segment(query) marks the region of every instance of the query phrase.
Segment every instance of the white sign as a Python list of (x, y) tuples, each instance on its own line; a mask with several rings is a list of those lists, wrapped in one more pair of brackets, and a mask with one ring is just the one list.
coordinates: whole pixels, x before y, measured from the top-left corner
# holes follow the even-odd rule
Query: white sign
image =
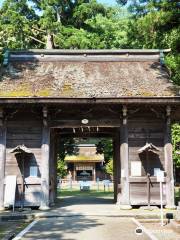
[(7, 176), (6, 179), (5, 191), (4, 202), (4, 207), (8, 207), (13, 206), (14, 208), (15, 200), (16, 184), (16, 176), (12, 175), (13, 176)]
[(141, 170), (142, 165), (141, 161), (132, 161), (131, 164), (131, 176), (138, 177), (136, 176), (141, 176), (142, 175)]
[(158, 171), (157, 174), (157, 182), (164, 182), (164, 171)]
[(158, 177), (157, 176), (159, 171), (161, 171), (161, 169), (159, 168), (154, 168), (154, 176)]
[(109, 186), (110, 182), (109, 180), (105, 180), (103, 181), (104, 185), (105, 186)]

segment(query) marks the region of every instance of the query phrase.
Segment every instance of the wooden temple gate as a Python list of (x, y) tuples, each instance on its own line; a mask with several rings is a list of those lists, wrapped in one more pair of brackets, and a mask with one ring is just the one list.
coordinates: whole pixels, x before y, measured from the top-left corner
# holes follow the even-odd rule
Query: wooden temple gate
[[(180, 98), (174, 86), (169, 81), (169, 77), (163, 63), (163, 53), (167, 51), (157, 50), (79, 50), (74, 51), (58, 50), (49, 51), (39, 50), (31, 50), (27, 51), (13, 51), (6, 53), (3, 65), (0, 69), (1, 78), (0, 87), (0, 209), (4, 209), (4, 190), (6, 186), (6, 178), (13, 175), (17, 177), (16, 206), (20, 206), (22, 199), (25, 206), (38, 206), (42, 209), (47, 209), (53, 204), (56, 196), (56, 166), (57, 144), (58, 139), (65, 136), (76, 137), (111, 137), (114, 142), (114, 185), (115, 201), (122, 207), (129, 208), (134, 205), (147, 205), (149, 200), (151, 205), (159, 205), (159, 187), (156, 177), (157, 171), (162, 170), (166, 173), (165, 181), (163, 185), (163, 204), (170, 208), (174, 208), (174, 186), (171, 132), (171, 121), (180, 120)], [(12, 149), (22, 145), (31, 150), (31, 154), (25, 154), (23, 168), (21, 163), (22, 157), (12, 153)]]
[[(3, 193), (4, 188), (3, 179), (9, 175), (16, 175), (18, 187), (16, 194), (16, 206), (20, 205), (21, 181), (21, 175), (18, 163), (15, 157), (10, 151), (13, 147), (23, 144), (32, 150), (32, 156), (25, 161), (25, 170), (24, 177), (25, 181), (24, 206), (40, 206), (41, 209), (46, 209), (54, 202), (56, 195), (56, 164), (57, 144), (58, 138), (65, 137), (112, 137), (114, 144), (114, 197), (115, 201), (122, 206), (130, 207), (132, 205), (148, 205), (147, 180), (147, 173), (150, 174), (151, 187), (150, 188), (150, 204), (155, 205), (159, 205), (159, 186), (154, 175), (154, 169), (158, 168), (166, 172), (166, 180), (164, 184), (164, 204), (170, 207), (174, 207), (174, 186), (172, 154), (172, 149), (170, 133), (170, 106), (161, 106), (153, 107), (141, 104), (137, 107), (132, 104), (98, 104), (94, 103), (90, 104), (71, 104), (73, 105), (73, 110), (68, 108), (66, 104), (54, 104), (50, 106), (38, 107), (30, 106), (30, 111), (22, 106), (17, 108), (12, 107), (1, 109), (1, 149), (0, 153), (1, 173), (1, 182), (0, 186)], [(139, 154), (137, 150), (141, 148), (148, 142), (153, 144), (161, 150), (157, 154), (151, 153), (150, 159), (146, 159), (146, 154)], [(37, 166), (37, 176), (30, 176), (30, 167)], [(84, 112), (84, 109), (91, 109), (92, 114)], [(88, 120), (88, 124), (81, 124), (84, 118)], [(3, 206), (3, 194), (1, 194), (1, 206)], [(75, 117), (68, 119), (70, 113)], [(141, 169), (137, 169), (138, 162)], [(97, 116), (95, 120), (93, 116)]]

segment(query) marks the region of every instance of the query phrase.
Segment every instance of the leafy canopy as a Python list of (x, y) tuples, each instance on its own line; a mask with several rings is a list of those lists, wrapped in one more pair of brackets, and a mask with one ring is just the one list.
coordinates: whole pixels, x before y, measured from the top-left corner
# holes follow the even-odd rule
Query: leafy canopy
[(172, 135), (173, 151), (173, 158), (176, 166), (179, 167), (180, 167), (180, 124), (176, 123), (174, 125), (173, 123), (172, 130)]
[(117, 16), (121, 10), (103, 6), (95, 0), (76, 0), (72, 1), (66, 0), (28, 0), (5, 0), (0, 10), (1, 17), (0, 18), (0, 46), (13, 49), (22, 48), (69, 48), (73, 49), (80, 48), (120, 48), (124, 46), (126, 41), (126, 28), (127, 24), (121, 19), (117, 18)]

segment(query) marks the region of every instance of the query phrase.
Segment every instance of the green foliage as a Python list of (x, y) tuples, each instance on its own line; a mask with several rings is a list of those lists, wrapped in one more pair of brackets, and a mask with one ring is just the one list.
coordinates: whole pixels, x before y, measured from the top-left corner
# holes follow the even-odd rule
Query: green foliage
[(104, 154), (105, 163), (109, 162), (110, 158), (111, 160), (113, 156), (113, 144), (112, 139), (106, 139), (108, 138), (104, 139), (103, 139), (96, 144), (96, 152), (100, 154)]
[(106, 165), (105, 168), (105, 172), (111, 176), (113, 176), (113, 159), (110, 159)]
[(175, 55), (169, 54), (166, 58), (166, 62), (165, 60), (167, 67), (168, 67), (170, 72), (171, 78), (175, 84), (176, 83), (178, 85), (180, 85), (180, 70), (179, 72), (180, 68), (180, 53), (179, 53)]
[(172, 0), (174, 1), (168, 0), (115, 0), (121, 5), (125, 5), (128, 7), (129, 11), (133, 13), (135, 17), (143, 16), (149, 13), (150, 12), (157, 12), (162, 10), (165, 11), (169, 11), (173, 13), (173, 19), (174, 19), (178, 20), (179, 6), (179, 1), (177, 0)]
[(58, 149), (57, 162), (57, 174), (62, 178), (64, 178), (67, 174), (67, 166), (64, 160), (67, 154), (68, 155), (77, 155), (79, 150), (75, 145), (75, 140), (72, 138), (60, 138), (57, 149)]
[[(180, 124), (176, 123), (172, 125), (172, 135), (173, 151), (173, 157), (176, 167), (180, 167)], [(179, 155), (178, 153), (179, 151)]]
[(60, 158), (58, 154), (57, 163), (57, 174), (60, 178), (64, 178), (67, 174), (67, 166), (65, 162), (61, 159)]
[(59, 158), (59, 157), (58, 155), (57, 162), (57, 175), (61, 178), (62, 178), (66, 177), (68, 173), (67, 170), (67, 166), (65, 162)]
[(68, 155), (77, 155), (79, 151), (78, 147), (75, 146), (75, 140), (72, 138), (60, 138), (58, 145), (58, 159), (64, 161), (64, 160), (67, 154)]
[(117, 17), (118, 11), (112, 13), (111, 18), (109, 18), (105, 17), (100, 14), (99, 14), (94, 18), (87, 20), (86, 22), (89, 26), (89, 27), (96, 37), (98, 41), (98, 48), (111, 49), (120, 48), (124, 48), (127, 44), (127, 19), (121, 19)]
[[(128, 43), (127, 45), (131, 48), (145, 48), (150, 49), (154, 48), (161, 49), (171, 49), (171, 53), (166, 57), (166, 64), (168, 68), (171, 75), (171, 79), (177, 84), (180, 85), (180, 77), (179, 70), (180, 62), (179, 58), (180, 40), (180, 9), (177, 1), (160, 0), (151, 0), (135, 1), (135, 0), (129, 2), (129, 6), (132, 13), (131, 19), (129, 21), (128, 26), (129, 24), (127, 35)], [(129, 1), (124, 1), (123, 1), (125, 5)]]
[(55, 38), (55, 46), (61, 46), (61, 48), (69, 49), (102, 49), (123, 48), (127, 43), (127, 28), (126, 30), (127, 24), (127, 19), (121, 20), (117, 18), (118, 11), (113, 11), (110, 13), (109, 11), (109, 17), (101, 15), (103, 14), (98, 13), (95, 17), (85, 20), (84, 25), (79, 28), (75, 28), (74, 26), (66, 26), (68, 27), (62, 26), (60, 31), (58, 32)]
[(0, 10), (1, 15), (0, 22), (0, 46), (13, 49), (22, 48), (67, 48), (74, 49), (85, 48), (89, 49), (106, 48), (122, 48), (126, 42), (126, 22), (122, 20), (122, 10), (106, 7), (94, 0), (78, 0), (74, 1), (44, 0), (40, 1), (36, 0), (29, 0), (31, 1), (23, 0), (16, 1), (10, 0), (5, 0)]
[(21, 0), (17, 1), (5, 0), (2, 7), (0, 10), (0, 47), (15, 48), (26, 48), (30, 47), (32, 42), (30, 38), (32, 24), (36, 22), (37, 18), (37, 17), (34, 10), (28, 6), (27, 1), (25, 0)]

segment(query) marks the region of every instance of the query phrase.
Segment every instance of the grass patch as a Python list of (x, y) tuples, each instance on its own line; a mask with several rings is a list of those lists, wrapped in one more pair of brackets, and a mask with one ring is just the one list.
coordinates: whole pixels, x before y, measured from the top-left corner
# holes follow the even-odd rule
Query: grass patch
[(13, 222), (9, 221), (7, 222), (0, 222), (0, 239), (4, 239), (3, 238), (12, 234), (14, 234), (14, 236), (15, 236), (26, 227), (29, 223), (27, 222)]
[(108, 197), (112, 197), (113, 199), (113, 193), (114, 195), (113, 191), (105, 191), (107, 192), (102, 191), (92, 190), (86, 191), (82, 191), (75, 189), (70, 190), (68, 189), (61, 189), (63, 190), (58, 190), (58, 196), (61, 197), (75, 196), (96, 197), (101, 197), (99, 198)]
[(180, 200), (180, 187), (175, 187), (175, 203), (177, 204)]

